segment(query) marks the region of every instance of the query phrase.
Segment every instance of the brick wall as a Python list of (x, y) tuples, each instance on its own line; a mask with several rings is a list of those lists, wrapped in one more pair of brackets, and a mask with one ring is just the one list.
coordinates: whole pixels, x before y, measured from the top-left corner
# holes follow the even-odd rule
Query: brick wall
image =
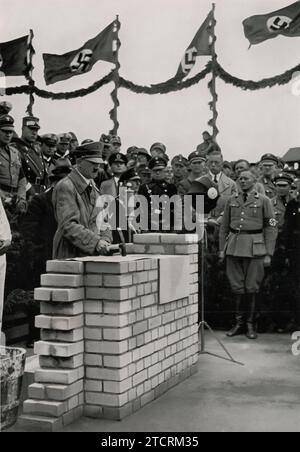
[[(41, 279), (41, 288), (36, 289), (35, 298), (41, 302), (41, 314), (36, 319), (36, 326), (41, 328), (41, 340), (35, 344), (35, 351), (40, 357), (40, 369), (36, 371), (34, 384), (29, 387), (29, 400), (25, 400), (22, 421), (28, 423), (34, 422), (49, 430), (59, 429), (82, 415), (115, 419), (121, 419), (158, 397), (167, 390), (195, 372), (198, 358), (198, 256), (197, 235), (143, 234), (136, 237), (129, 256), (88, 258), (77, 261), (52, 261), (48, 263), (47, 272)], [(181, 298), (161, 303), (162, 293), (165, 288), (160, 263), (169, 264), (178, 274), (173, 277), (180, 282), (180, 271), (176, 269), (176, 256), (185, 256), (189, 265), (184, 279), (188, 278), (188, 292)]]

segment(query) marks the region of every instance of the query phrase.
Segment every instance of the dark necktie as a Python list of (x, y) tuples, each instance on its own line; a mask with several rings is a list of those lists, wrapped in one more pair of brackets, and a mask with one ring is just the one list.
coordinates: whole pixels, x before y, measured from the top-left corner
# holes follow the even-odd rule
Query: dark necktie
[(243, 192), (243, 200), (245, 204), (248, 198), (248, 193), (247, 192)]
[(284, 206), (286, 207), (288, 203), (287, 204), (287, 200), (285, 196), (282, 196), (281, 198)]
[(86, 191), (88, 195), (89, 200), (91, 200), (91, 196), (93, 188), (91, 184), (89, 184), (86, 189)]
[(214, 177), (214, 181), (217, 185), (218, 183), (218, 179), (216, 174)]

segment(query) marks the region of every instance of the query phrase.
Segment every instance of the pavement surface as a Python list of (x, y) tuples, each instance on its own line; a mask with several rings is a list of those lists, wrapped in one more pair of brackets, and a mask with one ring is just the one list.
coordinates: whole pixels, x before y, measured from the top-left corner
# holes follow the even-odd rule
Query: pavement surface
[[(82, 418), (63, 430), (65, 432), (300, 432), (300, 356), (294, 356), (292, 352), (292, 335), (279, 335), (271, 334), (261, 335), (257, 341), (250, 341), (243, 336), (231, 339), (227, 338), (223, 332), (216, 333), (236, 360), (243, 362), (244, 366), (233, 363), (223, 358), (227, 356), (210, 332), (206, 332), (206, 350), (221, 357), (204, 354), (199, 356), (198, 373), (166, 393), (160, 398), (146, 406), (136, 413), (120, 421)], [(17, 424), (8, 431), (14, 432), (22, 431)]]

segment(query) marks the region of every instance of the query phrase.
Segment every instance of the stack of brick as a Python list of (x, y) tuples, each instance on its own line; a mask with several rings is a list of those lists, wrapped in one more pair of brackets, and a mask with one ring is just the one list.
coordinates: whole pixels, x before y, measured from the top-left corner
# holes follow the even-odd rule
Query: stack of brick
[(36, 326), (41, 329), (41, 341), (35, 343), (34, 351), (39, 357), (40, 368), (35, 373), (35, 383), (29, 386), (28, 391), (29, 399), (24, 402), (21, 419), (23, 424), (33, 424), (43, 429), (53, 431), (58, 430), (82, 416), (84, 400), (84, 320), (83, 303), (85, 295), (84, 282), (84, 264), (80, 262), (49, 261), (47, 265), (48, 274), (41, 276), (41, 288), (35, 289), (35, 299), (40, 302), (40, 315), (36, 317)]
[[(37, 317), (36, 325), (42, 329), (42, 341), (36, 344), (35, 350), (40, 356), (41, 369), (36, 372), (35, 382), (29, 389), (30, 400), (25, 401), (23, 420), (48, 423), (49, 429), (60, 428), (82, 414), (93, 417), (120, 419), (134, 412), (195, 372), (198, 359), (198, 257), (197, 236), (152, 234), (136, 236), (134, 251), (145, 255), (137, 255), (91, 258), (82, 259), (82, 262), (60, 261), (48, 262), (47, 274), (42, 277), (42, 288), (36, 290), (36, 298), (41, 301), (42, 315)], [(163, 277), (161, 273), (161, 261), (166, 259), (172, 267), (174, 256), (184, 256), (188, 263), (186, 277), (189, 281), (187, 292), (184, 296), (172, 298), (169, 302), (160, 303)], [(181, 279), (179, 274), (174, 276), (174, 281)], [(61, 284), (69, 287), (62, 289)]]

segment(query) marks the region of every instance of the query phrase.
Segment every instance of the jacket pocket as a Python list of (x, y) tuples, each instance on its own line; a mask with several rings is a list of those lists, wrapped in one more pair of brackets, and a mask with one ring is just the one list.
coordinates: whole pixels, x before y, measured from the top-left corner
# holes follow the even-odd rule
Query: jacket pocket
[(265, 256), (267, 253), (266, 247), (263, 238), (253, 238), (253, 257), (258, 257)]

